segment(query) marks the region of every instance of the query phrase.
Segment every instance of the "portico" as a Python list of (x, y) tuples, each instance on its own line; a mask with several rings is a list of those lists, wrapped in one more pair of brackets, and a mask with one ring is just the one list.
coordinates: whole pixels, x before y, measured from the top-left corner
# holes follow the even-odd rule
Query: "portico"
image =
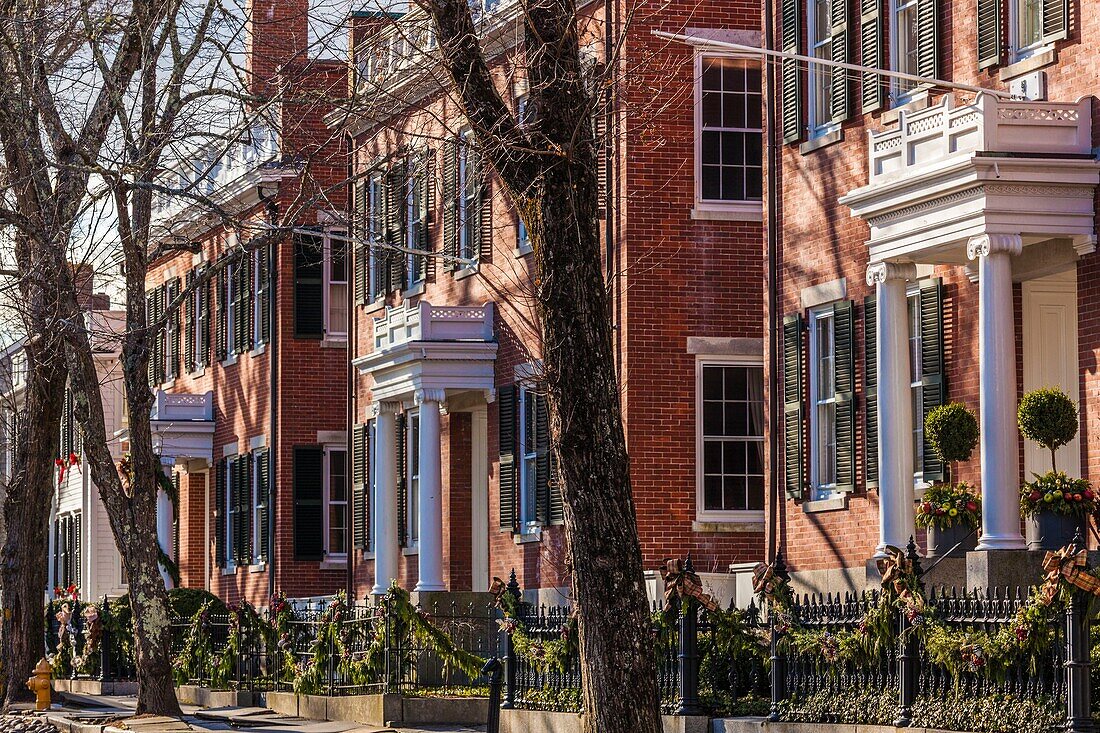
[[(1100, 171), (1091, 149), (1091, 107), (1088, 99), (1072, 103), (1009, 101), (980, 94), (973, 103), (957, 107), (951, 95), (930, 108), (909, 114), (900, 112), (896, 128), (869, 133), (869, 183), (839, 199), (870, 226), (868, 284), (876, 287), (878, 355), (877, 384), (880, 521), (879, 552), (887, 544), (903, 547), (913, 533), (914, 497), (912, 439), (914, 412), (909, 394), (910, 368), (905, 283), (915, 281), (924, 265), (951, 265), (964, 268), (977, 288), (980, 446), (983, 528), (979, 550), (1024, 549), (1018, 501), (1021, 459), (1016, 421), (1018, 352), (1013, 284), (1075, 270), (1077, 258), (1095, 250), (1093, 199)], [(1072, 350), (1063, 358), (1077, 360)]]

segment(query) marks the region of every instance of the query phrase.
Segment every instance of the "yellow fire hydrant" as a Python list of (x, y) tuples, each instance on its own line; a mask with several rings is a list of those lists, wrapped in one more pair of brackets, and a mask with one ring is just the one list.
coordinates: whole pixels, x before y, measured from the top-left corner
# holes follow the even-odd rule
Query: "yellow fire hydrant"
[(49, 710), (51, 703), (51, 668), (49, 662), (43, 657), (34, 670), (34, 675), (27, 680), (26, 685), (29, 690), (35, 693), (36, 697), (36, 710), (40, 711)]

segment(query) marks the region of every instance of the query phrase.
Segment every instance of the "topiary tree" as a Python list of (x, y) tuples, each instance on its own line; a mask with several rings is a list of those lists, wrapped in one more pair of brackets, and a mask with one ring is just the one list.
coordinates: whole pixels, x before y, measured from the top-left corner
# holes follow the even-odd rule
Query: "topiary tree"
[(1018, 409), (1018, 425), (1024, 437), (1035, 442), (1051, 452), (1052, 470), (1057, 472), (1055, 458), (1056, 450), (1071, 441), (1075, 436), (1079, 428), (1078, 407), (1060, 388), (1043, 388), (1026, 393), (1021, 400)]
[(936, 454), (948, 465), (961, 461), (969, 460), (978, 441), (979, 433), (977, 420), (973, 412), (961, 403), (953, 402), (938, 407), (929, 412), (925, 422), (925, 435)]

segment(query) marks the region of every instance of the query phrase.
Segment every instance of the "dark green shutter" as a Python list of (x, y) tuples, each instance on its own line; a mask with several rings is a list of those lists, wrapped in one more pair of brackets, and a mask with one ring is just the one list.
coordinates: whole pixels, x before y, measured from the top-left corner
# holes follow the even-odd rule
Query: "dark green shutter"
[(238, 455), (235, 461), (234, 490), (236, 501), (236, 521), (234, 541), (234, 557), (237, 564), (244, 565), (251, 565), (252, 555), (252, 458), (250, 454)]
[(549, 518), (550, 524), (564, 524), (564, 504), (561, 489), (561, 476), (555, 447), (552, 441), (549, 448), (549, 494), (550, 498), (549, 507)]
[(855, 427), (856, 423), (854, 307), (851, 301), (837, 302), (833, 307), (834, 325), (834, 375), (836, 462), (836, 488), (840, 491), (853, 491), (855, 487)]
[(198, 332), (197, 351), (196, 359), (199, 365), (206, 366), (210, 364), (210, 322), (212, 286), (209, 280), (199, 289), (199, 313), (197, 325)]
[(541, 525), (547, 525), (550, 521), (550, 476), (549, 429), (547, 403), (544, 396), (533, 391), (527, 391), (527, 398), (535, 402), (536, 477), (535, 495), (536, 501), (536, 521)]
[(398, 528), (398, 537), (399, 545), (403, 547), (408, 546), (408, 486), (407, 478), (409, 469), (407, 443), (407, 422), (405, 413), (396, 415), (395, 426), (395, 457), (397, 469)]
[(155, 298), (156, 289), (146, 292), (145, 300), (146, 316), (146, 327), (147, 365), (147, 378), (151, 388), (157, 387), (156, 375), (155, 354), (155, 341), (154, 332), (152, 326), (155, 320), (156, 296)]
[[(166, 378), (170, 380), (174, 379), (179, 375), (180, 355), (180, 341), (181, 327), (180, 307), (172, 308), (169, 318), (171, 328), (166, 324), (164, 331), (167, 344), (166, 352), (167, 360)], [(166, 285), (166, 309), (180, 296), (180, 278), (175, 278)]]
[(229, 280), (226, 268), (222, 267), (216, 274), (216, 301), (217, 311), (215, 315), (216, 328), (215, 343), (217, 361), (224, 361), (228, 356), (228, 341), (227, 334), (229, 326), (228, 321), (229, 307), (228, 309)]
[[(843, 63), (849, 63), (849, 27), (850, 23), (849, 0), (831, 0), (830, 9), (831, 61)], [(851, 85), (848, 70), (834, 66), (831, 70), (830, 85), (830, 113), (832, 122), (842, 122), (850, 117), (851, 111)]]
[[(921, 415), (914, 415), (914, 419), (925, 420), (931, 411), (946, 402), (946, 381), (944, 371), (943, 289), (941, 279), (923, 280), (919, 286), (919, 298), (921, 341), (921, 358), (923, 409)], [(922, 472), (924, 481), (929, 482), (945, 480), (945, 467), (925, 436), (924, 443)]]
[[(432, 228), (431, 224), (435, 209), (435, 150), (429, 149), (422, 154), (421, 163), (418, 169), (419, 176), (417, 183), (419, 188), (418, 197), (421, 209), (420, 216), (422, 223), (416, 244), (417, 249), (427, 252), (432, 251)], [(435, 258), (430, 256), (419, 256), (417, 259), (420, 276), (425, 280), (435, 278)]]
[(215, 558), (217, 567), (224, 568), (226, 564), (227, 512), (227, 462), (224, 458), (217, 461), (214, 468), (215, 476), (215, 505), (214, 509), (215, 523)]
[(475, 184), (474, 209), (470, 214), (473, 218), (472, 229), (475, 238), (470, 251), (482, 262), (491, 261), (493, 245), (492, 212), (492, 189), (488, 166), (484, 165), (482, 154), (471, 145), (469, 151), (468, 175), (473, 175)]
[[(1043, 0), (1042, 9), (1042, 42), (1047, 43), (1068, 38), (1069, 5), (1068, 0)], [(1082, 4), (1082, 13), (1088, 13), (1095, 12), (1095, 8), (1091, 11), (1086, 10)]]
[(191, 270), (187, 273), (185, 281), (188, 294), (183, 304), (183, 357), (184, 371), (189, 373), (195, 370), (196, 355), (194, 347), (197, 315), (195, 305), (197, 295), (194, 291), (195, 271)]
[(938, 47), (938, 18), (939, 4), (938, 0), (917, 0), (916, 23), (917, 29), (917, 75), (927, 78), (939, 78)]
[(865, 481), (867, 488), (876, 488), (879, 482), (878, 449), (877, 357), (877, 295), (868, 295), (864, 301), (864, 387), (863, 394), (865, 423), (864, 427), (865, 465)]
[(803, 360), (802, 356), (803, 322), (800, 314), (785, 316), (783, 326), (783, 382), (784, 404), (784, 475), (786, 495), (793, 499), (802, 499), (804, 488), (803, 432)]
[(368, 228), (367, 224), (369, 179), (360, 182), (353, 187), (353, 219), (351, 231), (351, 237), (353, 241), (348, 248), (348, 253), (354, 260), (353, 272), (354, 282), (354, 299), (356, 304), (363, 305), (367, 304), (369, 286), (368, 281)]
[(295, 337), (319, 339), (324, 337), (324, 279), (323, 242), (322, 237), (318, 235), (297, 233), (294, 238), (294, 295)]
[[(801, 102), (801, 75), (798, 61), (786, 57), (781, 63), (782, 111), (782, 126), (784, 143), (797, 142), (802, 136), (801, 121), (802, 117)], [(799, 53), (801, 40), (801, 5), (798, 0), (781, 0), (781, 31), (782, 51), (790, 53)]]
[[(884, 50), (882, 0), (860, 0), (860, 63), (864, 66), (876, 69), (884, 68)], [(883, 105), (885, 97), (885, 78), (878, 73), (863, 71), (861, 77), (861, 107), (864, 114), (880, 109)]]
[(296, 560), (317, 561), (323, 558), (323, 449), (319, 446), (294, 446), (293, 451), (294, 554)]
[(352, 481), (353, 489), (352, 496), (353, 546), (363, 551), (367, 550), (367, 533), (366, 528), (367, 506), (368, 462), (367, 452), (368, 442), (368, 424), (359, 424), (352, 427)]
[(515, 385), (505, 385), (499, 389), (497, 402), (498, 412), (499, 466), (498, 472), (500, 489), (499, 512), (499, 527), (511, 531), (516, 531), (518, 518), (516, 502), (517, 496), (517, 468), (516, 464), (517, 436), (516, 424), (517, 392)]
[(73, 562), (73, 582), (79, 589), (82, 585), (82, 512), (76, 512), (73, 516), (73, 542), (72, 546)]
[(406, 166), (402, 163), (392, 167), (387, 174), (385, 190), (386, 202), (385, 242), (391, 248), (386, 251), (389, 270), (389, 287), (395, 289), (403, 289), (407, 286), (406, 275), (406, 254), (397, 248), (404, 248), (405, 243), (404, 228), (406, 217), (407, 195)]
[(460, 142), (455, 139), (449, 139), (444, 144), (442, 152), (443, 164), (442, 190), (444, 205), (443, 245), (444, 261), (443, 265), (445, 270), (452, 270), (456, 269), (457, 264), (454, 258), (458, 255), (459, 234), (458, 229), (458, 195), (458, 161)]
[(272, 250), (270, 245), (266, 245), (257, 250), (258, 265), (257, 272), (258, 282), (255, 295), (258, 299), (259, 319), (259, 344), (267, 344), (270, 340), (272, 292)]
[(253, 454), (255, 463), (254, 468), (256, 474), (259, 505), (257, 516), (259, 544), (257, 556), (261, 562), (267, 562), (269, 558), (270, 546), (270, 536), (271, 478), (270, 474), (271, 466), (268, 449), (258, 450)]
[(978, 68), (982, 69), (1002, 63), (1002, 12), (1001, 7), (1004, 0), (977, 0), (977, 44)]

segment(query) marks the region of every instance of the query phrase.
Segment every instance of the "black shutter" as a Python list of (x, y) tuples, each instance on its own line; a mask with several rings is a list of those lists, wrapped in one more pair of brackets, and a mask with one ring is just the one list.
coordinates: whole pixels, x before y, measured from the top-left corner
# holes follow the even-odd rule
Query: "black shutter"
[(259, 320), (259, 343), (264, 344), (270, 342), (271, 320), (272, 284), (272, 250), (270, 245), (266, 245), (256, 251), (258, 262), (256, 297), (258, 298)]
[(72, 426), (73, 398), (71, 388), (66, 387), (64, 393), (60, 425), (60, 436), (59, 457), (63, 460), (67, 461), (69, 455), (72, 451)]
[(367, 533), (366, 529), (368, 469), (367, 446), (368, 424), (359, 424), (352, 427), (352, 504), (353, 546), (366, 552), (367, 546)]
[(255, 255), (247, 253), (242, 258), (240, 265), (241, 269), (242, 292), (241, 297), (242, 307), (240, 315), (242, 336), (239, 342), (239, 349), (242, 353), (250, 350), (254, 344), (254, 315), (253, 304), (255, 281)]
[(185, 283), (188, 294), (183, 305), (183, 357), (184, 371), (189, 373), (195, 370), (196, 356), (194, 346), (195, 342), (196, 322), (197, 315), (195, 305), (196, 295), (194, 291), (195, 271), (191, 269), (186, 276)]
[[(801, 122), (802, 118), (801, 101), (801, 74), (799, 70), (799, 62), (790, 58), (783, 58), (781, 70), (782, 104), (782, 122), (783, 138), (785, 143), (797, 142), (802, 136)], [(801, 26), (800, 22), (801, 6), (799, 0), (781, 0), (781, 31), (782, 51), (790, 53), (798, 53), (800, 48), (801, 34)]]
[(235, 463), (234, 492), (236, 500), (236, 523), (234, 541), (234, 553), (235, 561), (241, 565), (250, 565), (252, 560), (252, 485), (251, 481), (252, 473), (252, 454), (244, 454), (237, 457)]
[(387, 251), (387, 259), (389, 267), (389, 286), (393, 289), (403, 289), (407, 286), (405, 253), (396, 248), (405, 248), (405, 223), (407, 219), (407, 167), (403, 162), (392, 167), (386, 177), (385, 195), (387, 200), (386, 209), (386, 244), (390, 247)]
[(224, 458), (217, 461), (215, 465), (215, 505), (214, 509), (215, 521), (215, 557), (217, 567), (224, 568), (226, 564), (227, 510), (226, 482), (227, 478), (227, 463)]
[(852, 301), (844, 301), (833, 305), (834, 327), (834, 376), (836, 460), (836, 488), (840, 491), (853, 491), (855, 487), (855, 410), (856, 406), (855, 391), (855, 353), (854, 310)]
[(444, 205), (443, 244), (444, 261), (443, 265), (446, 270), (455, 270), (457, 265), (455, 258), (458, 254), (459, 233), (458, 228), (459, 193), (458, 188), (458, 159), (461, 142), (456, 139), (449, 139), (444, 144), (442, 152), (443, 160), (442, 192)]
[(369, 287), (368, 278), (369, 269), (368, 264), (369, 253), (367, 216), (368, 212), (369, 180), (360, 182), (353, 187), (354, 206), (352, 228), (351, 228), (353, 243), (348, 248), (348, 254), (353, 258), (354, 298), (356, 304), (363, 305), (367, 304)]
[(155, 388), (158, 384), (157, 379), (156, 360), (155, 356), (156, 348), (156, 334), (152, 328), (156, 318), (156, 289), (147, 291), (145, 298), (146, 314), (146, 340), (148, 360), (147, 365), (147, 376), (150, 387)]
[(982, 69), (1002, 63), (1002, 12), (1001, 8), (1003, 0), (977, 0), (977, 44), (978, 68)]
[(802, 354), (803, 322), (800, 314), (785, 316), (783, 326), (783, 381), (784, 403), (784, 470), (786, 494), (790, 499), (802, 499), (804, 488), (803, 431), (803, 382), (802, 375), (803, 361)]
[(402, 413), (396, 416), (395, 425), (395, 457), (397, 469), (398, 528), (398, 537), (399, 545), (403, 547), (408, 546), (408, 486), (407, 477), (408, 473), (407, 424), (406, 415)]
[(212, 285), (209, 280), (199, 289), (199, 305), (198, 310), (199, 314), (197, 326), (198, 335), (196, 359), (199, 365), (206, 366), (210, 364), (210, 320), (212, 296)]
[(271, 467), (268, 449), (263, 449), (253, 453), (255, 463), (254, 470), (256, 472), (257, 490), (259, 505), (257, 516), (259, 544), (257, 556), (261, 562), (267, 562), (269, 558), (270, 544), (270, 516), (271, 497), (270, 493), (271, 479), (270, 473)]
[(1069, 5), (1068, 0), (1043, 0), (1042, 9), (1042, 42), (1047, 43), (1068, 38)]
[[(166, 376), (169, 380), (175, 379), (179, 374), (180, 356), (180, 344), (181, 322), (180, 307), (172, 308), (171, 313), (165, 327), (165, 339), (167, 343), (166, 353), (167, 357)], [(180, 278), (175, 278), (166, 286), (166, 309), (180, 296)]]
[(877, 300), (875, 295), (868, 295), (864, 301), (864, 388), (863, 393), (865, 423), (864, 427), (865, 465), (865, 481), (867, 488), (876, 488), (879, 482), (878, 445), (877, 361)]
[(476, 239), (470, 250), (481, 262), (491, 261), (493, 248), (492, 189), (489, 167), (484, 164), (481, 152), (470, 146), (470, 163), (468, 169), (468, 175), (473, 175), (476, 186), (475, 195), (475, 206), (472, 214), (474, 218), (472, 230)]
[(549, 449), (549, 474), (548, 478), (549, 484), (549, 518), (550, 524), (564, 524), (564, 504), (561, 491), (561, 476), (555, 447), (551, 441)]
[(228, 322), (229, 304), (228, 298), (229, 290), (229, 281), (227, 269), (223, 266), (216, 274), (216, 303), (217, 311), (215, 315), (216, 327), (215, 343), (216, 357), (219, 362), (225, 360), (228, 356), (228, 338), (227, 334), (229, 326)]
[[(431, 224), (435, 209), (435, 150), (429, 149), (424, 152), (418, 169), (419, 173), (417, 184), (419, 188), (418, 197), (421, 209), (420, 218), (422, 222), (416, 245), (419, 250), (428, 252), (433, 251), (432, 241), (432, 228)], [(417, 259), (420, 276), (425, 280), (434, 278), (436, 265), (434, 257), (421, 255)]]
[(323, 449), (319, 446), (294, 446), (293, 451), (294, 553), (297, 560), (317, 561), (322, 559), (324, 545), (322, 533), (323, 521)]
[[(919, 286), (920, 311), (922, 388), (923, 406), (922, 415), (914, 415), (914, 419), (925, 420), (931, 411), (946, 402), (947, 391), (944, 369), (943, 289), (941, 280), (937, 278), (921, 282)], [(945, 481), (945, 467), (925, 436), (924, 443), (922, 471), (924, 482)]]
[(295, 337), (320, 339), (324, 336), (323, 247), (323, 239), (319, 235), (296, 233), (294, 239), (294, 249)]
[(608, 182), (606, 165), (611, 142), (608, 132), (606, 115), (607, 109), (606, 100), (603, 96), (602, 87), (599, 83), (592, 83), (598, 81), (597, 75), (602, 71), (602, 65), (594, 65), (588, 70), (592, 78), (588, 86), (592, 96), (591, 119), (590, 127), (592, 131), (598, 187), (597, 200), (599, 217), (604, 217), (608, 201)]
[[(830, 9), (831, 61), (843, 63), (849, 62), (849, 0), (831, 0)], [(849, 74), (848, 70), (834, 66), (831, 70), (830, 85), (830, 113), (832, 122), (842, 122), (850, 117), (851, 111), (851, 102)]]
[(500, 488), (499, 527), (513, 532), (517, 530), (517, 475), (516, 456), (518, 431), (516, 429), (517, 390), (515, 385), (506, 385), (500, 388), (497, 401), (498, 411), (499, 465), (498, 471)]
[(550, 523), (550, 447), (547, 403), (544, 395), (529, 390), (526, 397), (535, 401), (536, 478), (535, 494), (536, 500), (536, 519), (539, 524), (546, 525)]
[[(860, 0), (860, 63), (864, 66), (876, 69), (884, 68), (884, 50), (882, 0)], [(884, 77), (877, 73), (865, 71), (862, 75), (861, 96), (861, 107), (864, 114), (881, 109), (885, 98)]]
[(916, 22), (917, 28), (917, 75), (927, 78), (939, 78), (938, 49), (938, 16), (939, 4), (938, 0), (917, 0)]

